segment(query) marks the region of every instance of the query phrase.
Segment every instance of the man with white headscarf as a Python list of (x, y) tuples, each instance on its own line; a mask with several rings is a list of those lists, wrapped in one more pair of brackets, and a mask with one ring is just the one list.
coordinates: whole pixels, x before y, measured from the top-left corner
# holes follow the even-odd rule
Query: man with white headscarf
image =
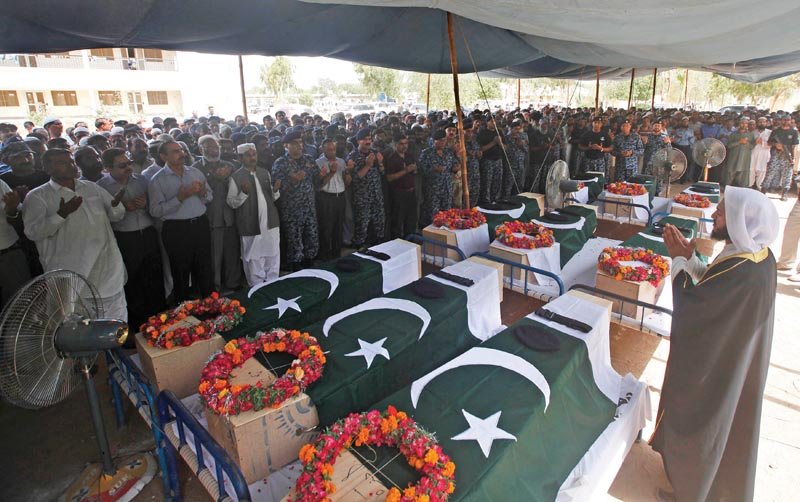
[(675, 227), (668, 225), (664, 233), (665, 244), (672, 258), (673, 298), (674, 306), (669, 355), (652, 445), (662, 455), (666, 471), (674, 489), (674, 494), (660, 493), (662, 498), (683, 501), (725, 500), (730, 501), (748, 501), (753, 499), (762, 400), (769, 362), (773, 330), (776, 287), (776, 261), (768, 246), (778, 235), (779, 221), (776, 209), (766, 196), (754, 190), (730, 186), (714, 214), (712, 237), (726, 241), (724, 249), (709, 267), (703, 266), (694, 254), (694, 241), (687, 241)]
[(250, 286), (278, 278), (280, 265), (280, 241), (279, 218), (275, 202), (280, 196), (278, 184), (273, 191), (270, 172), (257, 166), (258, 156), (255, 144), (245, 143), (237, 147), (237, 152), (243, 166), (231, 175), (228, 187), (227, 203), (235, 211), (235, 223), (241, 238), (241, 256), (247, 281)]

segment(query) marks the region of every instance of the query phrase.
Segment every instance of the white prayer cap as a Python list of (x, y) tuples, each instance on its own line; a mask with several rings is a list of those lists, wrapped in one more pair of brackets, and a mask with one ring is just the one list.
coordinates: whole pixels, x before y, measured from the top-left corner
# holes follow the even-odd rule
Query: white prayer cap
[(246, 151), (251, 150), (256, 150), (256, 147), (254, 143), (242, 143), (244, 144), (240, 144), (237, 148), (237, 153), (240, 155), (244, 154)]
[(741, 252), (756, 252), (771, 244), (777, 238), (779, 231), (779, 216), (773, 203), (763, 194), (753, 189), (728, 186), (725, 191), (724, 204), (727, 230), (733, 244)]
[(124, 128), (120, 127), (113, 127), (110, 131), (111, 136), (116, 135), (120, 135), (124, 134)]
[(49, 116), (44, 119), (43, 123), (43, 127), (45, 128), (52, 123), (59, 121), (60, 121), (60, 119), (54, 116)]

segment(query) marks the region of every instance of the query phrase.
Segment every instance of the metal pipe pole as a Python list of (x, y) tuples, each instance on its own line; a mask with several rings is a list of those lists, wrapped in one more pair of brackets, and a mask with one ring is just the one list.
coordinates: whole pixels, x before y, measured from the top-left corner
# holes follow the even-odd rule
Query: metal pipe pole
[(101, 454), (101, 458), (103, 469), (103, 474), (108, 475), (114, 475), (116, 472), (111, 456), (109, 444), (103, 420), (100, 402), (88, 364), (81, 368), (84, 378), (85, 388), (89, 403), (91, 420), (96, 437), (97, 444)]
[(654, 103), (656, 90), (656, 86), (657, 68), (654, 68), (653, 73), (653, 86), (651, 102), (651, 110), (654, 110)]
[(240, 54), (238, 57), (239, 68), (240, 82), (240, 87), (243, 110), (245, 121), (247, 123), (249, 122), (248, 115), (246, 99), (245, 90), (244, 78), (243, 67), (243, 59)]
[(427, 81), (426, 102), (426, 113), (429, 111), (430, 97), (431, 75), (430, 72), (427, 77)]
[(599, 111), (599, 98), (600, 76), (600, 68), (596, 66), (596, 86), (595, 107), (595, 113), (597, 114)]
[(634, 87), (635, 69), (636, 68), (632, 68), (631, 71), (631, 75), (629, 91), (629, 96), (627, 109), (630, 110), (632, 101), (632, 96)]
[(462, 185), (462, 191), (464, 199), (464, 208), (470, 208), (470, 198), (467, 174), (467, 164), (463, 122), (459, 92), (458, 69), (454, 37), (452, 13), (447, 12), (447, 28), (450, 51), (451, 68), (453, 77), (453, 84), (457, 121), (459, 141), (461, 155), (460, 156)]
[(518, 79), (517, 86), (517, 108), (521, 108), (521, 79)]
[(688, 101), (688, 83), (689, 71), (690, 70), (686, 69), (685, 74), (685, 81), (684, 96), (683, 107), (686, 108)]

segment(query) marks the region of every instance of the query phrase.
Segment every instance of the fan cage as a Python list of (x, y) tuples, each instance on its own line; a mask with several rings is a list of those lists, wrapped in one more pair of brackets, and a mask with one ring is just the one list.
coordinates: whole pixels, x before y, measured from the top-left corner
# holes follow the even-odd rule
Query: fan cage
[(60, 323), (73, 314), (90, 319), (103, 318), (102, 304), (95, 288), (81, 274), (66, 270), (57, 270), (46, 273), (31, 280), (14, 295), (0, 315), (0, 395), (11, 403), (24, 408), (37, 409), (55, 404), (67, 398), (74, 389), (82, 383), (80, 368), (85, 364), (93, 364), (95, 356), (78, 360), (60, 355), (55, 346), (55, 336)]

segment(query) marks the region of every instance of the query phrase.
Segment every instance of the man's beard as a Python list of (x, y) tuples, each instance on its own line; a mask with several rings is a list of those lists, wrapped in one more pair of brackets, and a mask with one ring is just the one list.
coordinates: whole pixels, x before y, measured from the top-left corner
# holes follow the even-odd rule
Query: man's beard
[(137, 163), (143, 163), (148, 157), (148, 152), (140, 152), (142, 153), (137, 153), (132, 155), (132, 160)]
[(722, 241), (726, 241), (731, 240), (726, 226), (721, 229), (713, 228), (711, 234), (711, 238), (717, 240)]
[(764, 131), (766, 128), (766, 126), (764, 125), (758, 125), (757, 128), (759, 131)]
[(213, 163), (218, 162), (221, 160), (221, 156), (217, 155), (213, 157), (203, 154), (203, 158), (206, 162)]

